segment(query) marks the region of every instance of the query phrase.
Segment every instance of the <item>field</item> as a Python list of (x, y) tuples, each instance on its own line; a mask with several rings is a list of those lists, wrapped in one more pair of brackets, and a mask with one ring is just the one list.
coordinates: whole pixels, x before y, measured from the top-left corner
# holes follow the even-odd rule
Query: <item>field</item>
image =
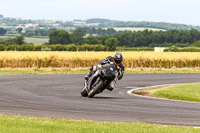
[(16, 36), (0, 36), (0, 39), (5, 39), (14, 38)]
[[(113, 56), (115, 52), (19, 52), (13, 51), (15, 52), (11, 52), (3, 51), (5, 52), (0, 52), (0, 68), (46, 68), (50, 67), (55, 68), (84, 68), (89, 67), (93, 65), (95, 65), (101, 60), (108, 56)], [(135, 68), (163, 68), (167, 69), (176, 68), (199, 68), (200, 66), (200, 53), (179, 53), (171, 52), (167, 53), (145, 52), (122, 52), (122, 53), (124, 57), (123, 63), (127, 69), (128, 68), (132, 69)]]
[(25, 37), (25, 41), (28, 43), (34, 43), (36, 45), (41, 45), (49, 41), (48, 37), (44, 38), (39, 38), (29, 37)]
[(117, 31), (142, 31), (146, 29), (154, 31), (161, 31), (159, 30), (164, 31), (166, 30), (161, 29), (151, 28), (147, 28), (143, 27), (145, 28), (137, 27), (115, 27), (113, 28)]
[[(36, 45), (40, 45), (46, 42), (48, 42), (49, 38), (48, 40), (48, 37), (40, 37), (42, 38), (36, 37), (38, 38), (34, 37), (25, 37), (25, 41), (28, 43), (32, 43)], [(0, 39), (4, 39), (13, 38), (16, 36), (0, 36)]]

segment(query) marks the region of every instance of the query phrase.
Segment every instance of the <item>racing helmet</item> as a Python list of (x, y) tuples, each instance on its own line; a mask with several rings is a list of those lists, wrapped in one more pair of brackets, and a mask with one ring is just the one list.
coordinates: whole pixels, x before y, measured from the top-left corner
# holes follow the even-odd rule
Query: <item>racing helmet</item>
[(122, 63), (123, 58), (122, 54), (120, 52), (116, 52), (118, 53), (115, 53), (114, 58), (114, 62), (116, 65), (120, 65), (121, 61)]

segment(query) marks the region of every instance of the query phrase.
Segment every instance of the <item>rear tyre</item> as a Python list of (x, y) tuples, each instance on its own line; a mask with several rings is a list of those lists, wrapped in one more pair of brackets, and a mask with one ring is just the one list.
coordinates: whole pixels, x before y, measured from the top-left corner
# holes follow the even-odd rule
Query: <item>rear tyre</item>
[(86, 87), (83, 87), (82, 92), (81, 90), (81, 94), (83, 97), (87, 97), (88, 95), (87, 90), (86, 92)]
[(88, 95), (89, 98), (95, 97), (93, 96), (99, 92), (102, 87), (103, 89), (104, 84), (102, 80), (100, 80), (100, 82), (95, 85), (91, 90)]

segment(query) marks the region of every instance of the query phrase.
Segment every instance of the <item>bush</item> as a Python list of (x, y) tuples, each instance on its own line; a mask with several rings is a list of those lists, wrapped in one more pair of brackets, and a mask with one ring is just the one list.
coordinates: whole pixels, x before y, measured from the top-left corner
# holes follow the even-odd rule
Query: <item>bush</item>
[(35, 46), (32, 44), (23, 44), (25, 45), (21, 45), (19, 46), (18, 44), (19, 49), (17, 50), (24, 51), (33, 51), (33, 50)]
[(200, 47), (200, 39), (198, 42), (197, 40), (194, 44), (195, 47)]
[(106, 51), (107, 49), (107, 47), (103, 45), (94, 45), (94, 51)]
[(2, 44), (0, 44), (0, 51), (4, 51), (5, 50), (5, 46)]
[(6, 49), (8, 51), (19, 51), (20, 47), (19, 49), (19, 45), (8, 45)]
[(169, 47), (168, 51), (173, 52), (178, 51), (178, 48), (176, 46), (172, 46), (170, 47)]
[(189, 47), (179, 48), (175, 46), (173, 46), (168, 49), (163, 50), (166, 52), (200, 52), (200, 48), (193, 47)]
[(54, 50), (57, 51), (65, 51), (65, 46), (60, 44), (56, 44), (54, 47)]
[(117, 47), (117, 49), (115, 50), (120, 51), (154, 51), (154, 48), (152, 47)]
[(9, 51), (106, 51), (107, 49), (107, 47), (103, 45), (91, 45), (85, 44), (80, 46), (74, 45), (76, 44), (64, 45), (59, 44), (53, 45), (36, 45), (36, 46), (32, 44), (16, 45), (10, 45), (6, 46), (2, 44), (1, 46), (0, 44), (0, 51), (6, 50)]
[(40, 50), (43, 51), (51, 51), (53, 50), (49, 47), (44, 47)]
[(106, 51), (107, 49), (107, 47), (103, 45), (91, 45), (85, 44), (78, 47), (79, 52), (80, 51)]
[(33, 51), (42, 51), (42, 45), (36, 45), (38, 46), (34, 46)]
[(187, 47), (183, 48), (179, 48), (177, 52), (200, 52), (200, 49), (195, 47)]
[(80, 48), (77, 50), (82, 51), (92, 51), (92, 47), (93, 45), (84, 44), (78, 47)]
[(76, 45), (72, 44), (70, 45), (66, 45), (65, 49), (67, 50), (65, 51), (77, 51), (78, 49), (78, 47)]

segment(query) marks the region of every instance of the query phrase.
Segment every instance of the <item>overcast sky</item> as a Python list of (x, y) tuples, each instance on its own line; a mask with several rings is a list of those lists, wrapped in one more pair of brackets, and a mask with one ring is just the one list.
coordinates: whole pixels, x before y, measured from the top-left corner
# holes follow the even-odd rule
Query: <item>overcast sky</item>
[(6, 17), (11, 17), (27, 19), (37, 19), (60, 20), (71, 20), (78, 19), (85, 20), (91, 18), (103, 18), (115, 20), (134, 21), (144, 21), (163, 22), (167, 22), (184, 24), (199, 25), (200, 27), (200, 0), (1, 0), (0, 5), (0, 14), (2, 14)]

